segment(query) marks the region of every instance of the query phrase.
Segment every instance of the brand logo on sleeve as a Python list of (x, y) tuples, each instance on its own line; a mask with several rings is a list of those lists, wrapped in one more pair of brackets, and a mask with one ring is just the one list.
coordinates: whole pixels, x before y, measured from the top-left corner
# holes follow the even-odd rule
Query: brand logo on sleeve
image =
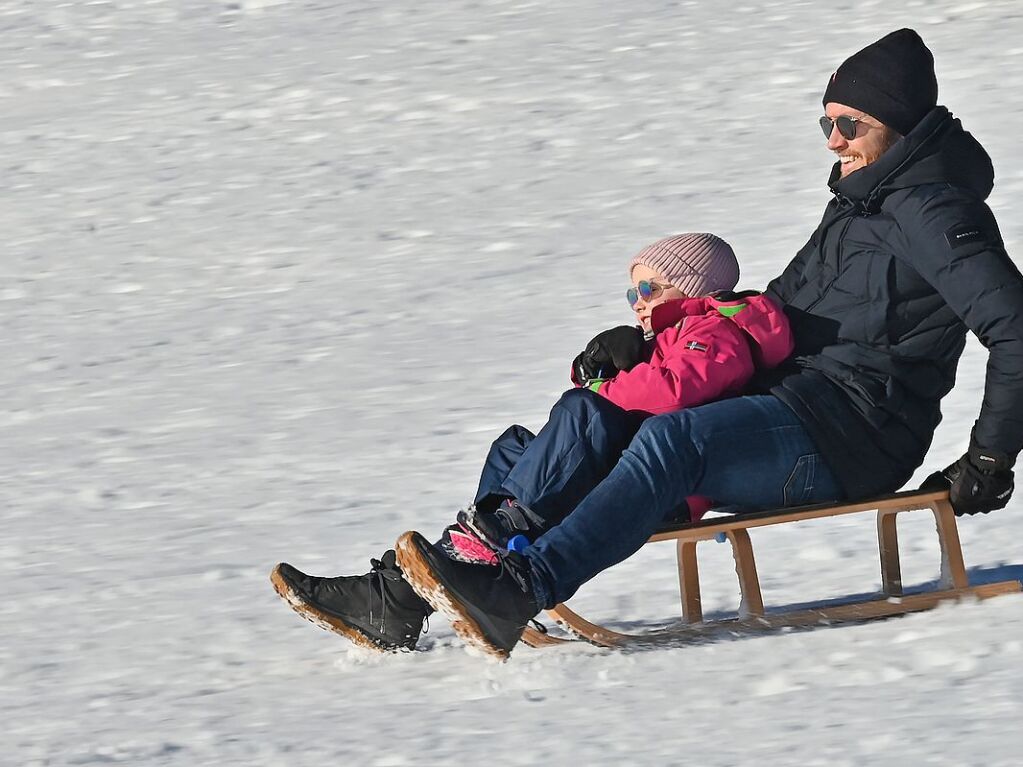
[(696, 341), (687, 342), (684, 348), (690, 350), (706, 353), (708, 349), (707, 345), (701, 343)]
[(944, 232), (944, 236), (950, 248), (954, 249), (983, 239), (983, 233), (981, 229), (974, 225), (958, 225)]

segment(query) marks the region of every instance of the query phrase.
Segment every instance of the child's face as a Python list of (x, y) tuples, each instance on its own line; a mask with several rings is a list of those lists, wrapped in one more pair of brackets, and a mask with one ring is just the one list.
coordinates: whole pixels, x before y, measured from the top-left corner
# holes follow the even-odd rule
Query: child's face
[(687, 297), (683, 292), (668, 283), (659, 272), (643, 264), (637, 264), (632, 271), (631, 276), (634, 289), (642, 281), (650, 282), (654, 292), (647, 301), (640, 296), (632, 308), (639, 323), (645, 331), (651, 331), (650, 316), (654, 307), (666, 301), (679, 299)]

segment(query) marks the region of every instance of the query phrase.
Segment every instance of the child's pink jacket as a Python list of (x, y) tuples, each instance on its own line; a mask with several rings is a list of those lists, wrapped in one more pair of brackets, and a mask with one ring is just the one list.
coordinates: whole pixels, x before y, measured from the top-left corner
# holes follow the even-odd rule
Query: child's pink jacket
[(794, 351), (793, 338), (785, 313), (767, 296), (758, 294), (729, 301), (720, 301), (712, 297), (687, 298), (666, 302), (654, 308), (650, 319), (654, 337), (648, 344), (649, 359), (595, 387), (598, 393), (626, 410), (645, 412), (652, 415), (670, 412), (739, 394), (757, 369), (776, 367)]
[[(651, 316), (654, 339), (648, 343), (650, 359), (599, 385), (598, 393), (625, 409), (655, 414), (670, 412), (739, 394), (756, 369), (776, 367), (792, 353), (794, 344), (788, 320), (782, 310), (765, 295), (754, 295), (731, 301), (720, 301), (711, 297), (689, 298), (666, 302), (654, 308)], [(713, 504), (712, 499), (693, 495), (687, 501), (691, 521), (698, 521)]]

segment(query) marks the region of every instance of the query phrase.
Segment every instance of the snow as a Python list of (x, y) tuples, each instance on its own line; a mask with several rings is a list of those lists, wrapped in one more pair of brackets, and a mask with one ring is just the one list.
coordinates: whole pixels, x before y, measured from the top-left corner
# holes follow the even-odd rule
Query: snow
[[(1023, 700), (1023, 597), (1007, 596), (882, 622), (615, 653), (588, 646), (517, 651), (503, 666), (469, 655), (439, 617), (415, 654), (373, 656), (303, 622), (272, 592), (267, 574), (280, 559), (320, 574), (361, 572), (407, 528), (433, 533), (472, 497), (485, 448), (510, 422), (538, 428), (565, 383), (568, 362), (596, 329), (627, 321), (625, 263), (640, 246), (678, 230), (716, 231), (737, 248), (745, 287), (763, 287), (808, 237), (826, 201), (830, 160), (816, 124), (825, 80), (846, 55), (897, 26), (917, 27), (936, 55), (942, 98), (990, 151), (998, 176), (990, 203), (1017, 264), (1023, 251), (1023, 174), (1015, 164), (1023, 73), (1017, 0), (813, 3), (785, 0), (752, 4), (478, 1), (116, 0), (80, 3), (0, 2), (0, 232), (0, 357), (0, 577), (0, 704), (3, 765), (415, 765), (485, 758), (508, 764), (1016, 765)], [(877, 588), (873, 518), (858, 515), (755, 534), (766, 600), (781, 605)], [(585, 587), (572, 606), (584, 615), (626, 629), (669, 622), (679, 609), (671, 546), (650, 547)], [(1023, 499), (1001, 512), (961, 521), (961, 536), (975, 582), (1022, 577)], [(985, 354), (971, 341), (921, 477), (961, 454), (982, 397)], [(734, 611), (738, 600), (727, 546), (702, 548), (704, 605), (711, 615)], [(924, 582), (938, 575), (932, 522), (910, 518), (901, 526), (906, 580)]]

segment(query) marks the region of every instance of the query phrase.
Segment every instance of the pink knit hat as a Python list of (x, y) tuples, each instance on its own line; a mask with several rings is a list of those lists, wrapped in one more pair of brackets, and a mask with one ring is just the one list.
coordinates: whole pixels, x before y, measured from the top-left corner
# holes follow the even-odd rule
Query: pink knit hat
[(730, 245), (717, 236), (707, 233), (684, 233), (665, 238), (643, 248), (629, 263), (629, 275), (637, 264), (643, 264), (657, 271), (672, 285), (689, 297), (702, 296), (721, 290), (732, 290), (738, 282), (739, 268), (735, 255)]

